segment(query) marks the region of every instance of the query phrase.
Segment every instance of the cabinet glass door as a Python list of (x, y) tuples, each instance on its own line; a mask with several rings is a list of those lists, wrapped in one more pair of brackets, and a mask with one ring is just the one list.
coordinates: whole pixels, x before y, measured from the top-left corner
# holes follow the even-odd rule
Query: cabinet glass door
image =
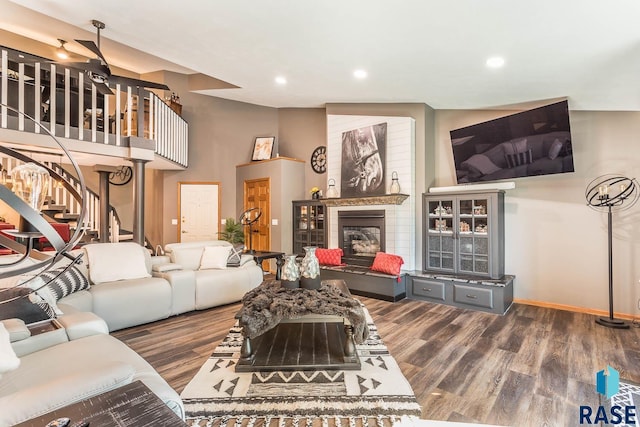
[(430, 200), (428, 203), (427, 226), (428, 230), (427, 251), (427, 262), (428, 268), (453, 271), (455, 267), (454, 222), (453, 207), (454, 209), (453, 199), (447, 200)]
[(296, 253), (304, 253), (303, 247), (306, 246), (308, 238), (309, 218), (309, 207), (306, 205), (294, 206), (294, 221), (293, 252)]
[(459, 238), (459, 262), (457, 267), (460, 272), (485, 274), (489, 274), (489, 261), (488, 216), (489, 202), (486, 198), (474, 199), (465, 199), (458, 200), (459, 221), (457, 225), (457, 229)]
[(324, 215), (324, 205), (313, 205), (309, 207), (310, 214), (309, 217), (309, 233), (308, 240), (309, 246), (324, 247), (324, 230), (325, 226)]

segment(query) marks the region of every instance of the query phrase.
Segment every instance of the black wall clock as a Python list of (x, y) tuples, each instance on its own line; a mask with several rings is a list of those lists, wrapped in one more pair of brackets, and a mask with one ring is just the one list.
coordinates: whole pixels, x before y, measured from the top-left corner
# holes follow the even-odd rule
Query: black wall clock
[(313, 152), (311, 156), (311, 166), (314, 172), (321, 174), (326, 172), (326, 146), (318, 146)]
[(109, 183), (115, 185), (120, 186), (128, 184), (131, 181), (133, 173), (131, 166), (119, 166), (116, 171), (109, 174)]

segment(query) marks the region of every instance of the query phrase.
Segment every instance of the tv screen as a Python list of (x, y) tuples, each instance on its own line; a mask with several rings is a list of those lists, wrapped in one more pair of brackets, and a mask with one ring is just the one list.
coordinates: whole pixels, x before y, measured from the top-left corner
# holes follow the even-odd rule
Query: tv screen
[(453, 154), (458, 184), (499, 180), (541, 175), (574, 172), (568, 102), (563, 101), (556, 103), (470, 126), (450, 131)]

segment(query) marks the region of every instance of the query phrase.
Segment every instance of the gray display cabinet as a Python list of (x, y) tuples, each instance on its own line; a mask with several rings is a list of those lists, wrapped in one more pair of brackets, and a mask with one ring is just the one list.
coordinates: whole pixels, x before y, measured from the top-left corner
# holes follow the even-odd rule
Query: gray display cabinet
[(423, 270), (427, 272), (476, 276), (492, 279), (501, 279), (504, 275), (504, 191), (494, 191), (423, 194), (423, 257)]
[(406, 295), (408, 298), (421, 300), (463, 308), (498, 314), (505, 314), (513, 303), (513, 286), (515, 277), (511, 275), (504, 275), (501, 279), (495, 280), (478, 278), (469, 276), (432, 274), (419, 272), (412, 272), (407, 279)]
[(304, 246), (313, 246), (322, 248), (326, 248), (327, 243), (326, 216), (327, 208), (323, 202), (316, 200), (304, 200), (300, 201), (293, 201), (293, 254), (304, 255)]
[(408, 298), (499, 314), (505, 314), (512, 304), (515, 275), (504, 275), (504, 191), (495, 190), (466, 192), (427, 194), (423, 194), (423, 271), (409, 273), (406, 286), (406, 294)]

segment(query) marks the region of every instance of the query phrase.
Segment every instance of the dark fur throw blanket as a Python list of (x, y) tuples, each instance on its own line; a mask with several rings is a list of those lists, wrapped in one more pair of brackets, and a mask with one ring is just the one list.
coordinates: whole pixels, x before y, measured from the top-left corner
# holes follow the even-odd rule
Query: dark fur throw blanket
[(359, 302), (343, 292), (329, 281), (323, 283), (319, 290), (298, 289), (288, 289), (281, 286), (279, 280), (269, 280), (245, 294), (242, 301), (243, 305), (238, 317), (246, 335), (250, 338), (254, 338), (273, 328), (283, 319), (294, 319), (309, 314), (320, 314), (341, 316), (349, 320), (354, 332), (354, 341), (360, 345), (369, 335), (364, 312)]

